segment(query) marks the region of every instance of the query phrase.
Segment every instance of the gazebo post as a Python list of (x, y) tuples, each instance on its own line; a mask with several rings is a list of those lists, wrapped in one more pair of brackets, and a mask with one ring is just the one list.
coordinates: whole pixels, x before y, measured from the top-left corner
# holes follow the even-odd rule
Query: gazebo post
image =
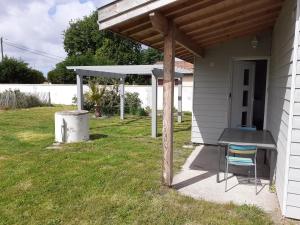
[(157, 79), (155, 75), (153, 73), (152, 75), (152, 105), (151, 109), (152, 117), (151, 115), (152, 129), (152, 137), (155, 138), (157, 137)]
[(78, 74), (76, 75), (77, 85), (77, 106), (78, 110), (83, 110), (83, 100), (84, 102), (83, 95), (83, 76)]
[(120, 84), (119, 88), (120, 94), (120, 119), (123, 120), (124, 118), (124, 78), (120, 78)]
[(178, 113), (177, 117), (178, 123), (181, 123), (182, 121), (182, 78), (180, 78), (182, 77), (178, 78), (178, 108), (177, 113)]

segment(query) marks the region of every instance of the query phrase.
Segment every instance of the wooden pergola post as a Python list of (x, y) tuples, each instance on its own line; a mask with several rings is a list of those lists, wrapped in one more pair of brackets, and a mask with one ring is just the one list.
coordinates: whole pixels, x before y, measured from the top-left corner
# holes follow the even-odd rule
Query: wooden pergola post
[(83, 100), (84, 102), (83, 97), (83, 76), (78, 74), (76, 75), (77, 85), (77, 106), (78, 110), (83, 110)]
[(178, 104), (177, 115), (178, 113), (177, 117), (178, 123), (181, 123), (182, 121), (182, 78), (178, 78), (178, 87), (177, 85), (178, 91)]
[(157, 79), (155, 75), (153, 73), (152, 75), (152, 95), (151, 118), (151, 126), (152, 128), (151, 133), (153, 138), (156, 138), (157, 136)]
[(175, 53), (174, 49), (175, 45), (175, 41), (174, 37), (175, 35), (173, 22), (168, 21), (168, 25), (167, 30), (164, 36), (164, 64), (163, 87), (163, 181), (165, 185), (170, 186), (172, 185), (173, 173), (173, 111), (174, 89), (174, 77), (175, 57)]

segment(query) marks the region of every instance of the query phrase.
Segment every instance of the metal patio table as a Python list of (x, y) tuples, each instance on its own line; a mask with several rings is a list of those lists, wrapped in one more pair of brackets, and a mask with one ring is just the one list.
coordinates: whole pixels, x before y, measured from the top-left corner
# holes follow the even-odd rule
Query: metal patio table
[[(257, 146), (258, 149), (266, 149), (270, 151), (273, 156), (274, 156), (273, 152), (277, 153), (277, 149), (276, 144), (269, 130), (260, 130), (254, 131), (244, 130), (237, 128), (225, 128), (218, 140), (219, 152), (219, 165), (217, 177), (217, 181), (219, 184), (220, 180), (219, 175), (220, 171), (220, 167), (222, 154), (221, 155), (222, 150), (222, 146), (226, 148), (229, 144), (240, 145), (252, 145)], [(274, 172), (275, 165), (271, 162), (274, 160), (271, 160), (270, 171), (270, 182), (272, 185)]]

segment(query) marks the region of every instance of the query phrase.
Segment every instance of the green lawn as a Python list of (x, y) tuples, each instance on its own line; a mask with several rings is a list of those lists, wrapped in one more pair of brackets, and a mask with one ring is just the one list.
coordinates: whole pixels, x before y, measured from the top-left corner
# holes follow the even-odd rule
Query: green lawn
[[(224, 205), (195, 200), (180, 195), (174, 190), (161, 186), (161, 138), (155, 139), (150, 138), (150, 118), (134, 117), (128, 117), (122, 122), (116, 117), (105, 119), (91, 119), (90, 124), (91, 136), (93, 140), (85, 143), (64, 145), (61, 150), (50, 150), (45, 148), (53, 143), (54, 135), (54, 112), (65, 109), (61, 107), (45, 107), (26, 110), (6, 111), (0, 111), (0, 224), (39, 224), (43, 225), (66, 224), (154, 224), (183, 224), (187, 225), (204, 224), (271, 224), (269, 217), (256, 207), (248, 206), (236, 206), (232, 204)], [(191, 150), (182, 149), (182, 145), (190, 140), (190, 118), (185, 117), (185, 122), (179, 125), (175, 122), (175, 163), (177, 169), (189, 154)]]

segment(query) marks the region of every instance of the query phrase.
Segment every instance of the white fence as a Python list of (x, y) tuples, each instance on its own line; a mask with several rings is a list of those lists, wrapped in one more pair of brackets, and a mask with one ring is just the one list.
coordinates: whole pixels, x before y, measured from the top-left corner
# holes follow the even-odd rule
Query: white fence
[[(11, 89), (12, 90), (18, 89), (22, 92), (30, 93), (38, 95), (42, 95), (49, 94), (52, 104), (58, 104), (71, 105), (73, 97), (77, 95), (77, 90), (76, 85), (58, 84), (0, 84), (0, 92)], [(125, 92), (131, 92), (129, 93), (137, 92), (142, 102), (143, 107), (150, 106), (151, 108), (152, 90), (150, 85), (125, 85)], [(183, 86), (183, 90), (182, 103), (183, 111), (192, 111), (192, 104), (193, 90), (191, 86)], [(163, 103), (163, 90), (162, 86), (158, 86), (158, 93), (157, 97), (158, 103), (158, 109), (161, 110)], [(174, 107), (177, 108), (177, 85), (174, 90)], [(83, 89), (85, 93), (88, 90), (88, 86), (84, 85)]]

